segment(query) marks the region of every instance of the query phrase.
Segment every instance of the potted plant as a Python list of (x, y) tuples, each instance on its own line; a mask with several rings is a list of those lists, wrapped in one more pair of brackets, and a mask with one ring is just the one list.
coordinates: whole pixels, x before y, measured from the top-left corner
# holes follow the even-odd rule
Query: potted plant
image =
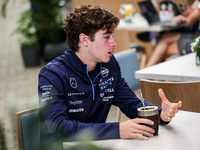
[(199, 66), (200, 66), (200, 36), (199, 36), (195, 38), (193, 43), (191, 43), (191, 48), (192, 52), (196, 52), (196, 65)]
[[(34, 35), (38, 41), (39, 46), (40, 44), (40, 49), (39, 49), (41, 57), (43, 57), (47, 62), (64, 53), (65, 50), (69, 48), (65, 40), (65, 34), (63, 28), (63, 19), (62, 12), (63, 8), (67, 3), (68, 8), (67, 8), (70, 12), (71, 1), (69, 0), (49, 0), (48, 3), (46, 1), (36, 0), (29, 0), (31, 5), (31, 8), (29, 14), (28, 19), (31, 19), (32, 22), (35, 27), (36, 31), (36, 35), (34, 32)], [(6, 6), (9, 0), (5, 0), (2, 5), (2, 15), (5, 16), (6, 10), (5, 12)]]
[(63, 28), (63, 18), (62, 13), (63, 7), (66, 2), (66, 0), (49, 0), (47, 4), (46, 1), (36, 0), (31, 0), (32, 9), (33, 13), (33, 20), (35, 20), (37, 28), (37, 33), (38, 39), (42, 48), (43, 53), (42, 53), (44, 58), (47, 62), (64, 53), (64, 52), (68, 47), (68, 46), (65, 40), (65, 34)]
[(40, 65), (40, 57), (38, 40), (36, 32), (36, 24), (32, 19), (32, 12), (31, 10), (27, 10), (23, 12), (22, 13), (18, 21), (18, 26), (14, 32), (14, 34), (18, 34), (19, 35), (18, 39), (19, 43), (20, 43), (23, 60), (25, 66), (28, 67), (36, 66)]

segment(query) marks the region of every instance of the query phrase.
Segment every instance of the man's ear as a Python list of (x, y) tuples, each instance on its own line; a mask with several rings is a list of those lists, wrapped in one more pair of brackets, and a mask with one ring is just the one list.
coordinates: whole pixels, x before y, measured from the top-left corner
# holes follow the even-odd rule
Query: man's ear
[(86, 47), (88, 46), (89, 38), (86, 34), (82, 33), (79, 35), (79, 37), (80, 43)]

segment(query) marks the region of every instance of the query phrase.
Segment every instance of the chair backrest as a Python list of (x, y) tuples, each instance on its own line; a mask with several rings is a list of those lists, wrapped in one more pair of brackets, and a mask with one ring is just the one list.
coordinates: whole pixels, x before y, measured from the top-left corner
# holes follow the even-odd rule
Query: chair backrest
[(200, 81), (196, 82), (172, 82), (158, 81), (144, 80), (140, 80), (140, 87), (144, 96), (145, 100), (149, 101), (154, 104), (159, 105), (161, 105), (161, 100), (158, 94), (158, 90), (159, 88), (163, 89), (164, 92), (166, 96), (170, 102), (178, 102), (180, 99), (182, 102), (182, 107), (179, 109), (187, 111), (198, 112), (200, 113)]
[(39, 114), (38, 108), (34, 108), (32, 109), (26, 110), (18, 113), (16, 114), (17, 116), (17, 122), (18, 140), (18, 149), (21, 150), (38, 150), (39, 148), (39, 143), (40, 131)]
[(135, 76), (135, 71), (139, 70), (139, 65), (137, 57), (136, 51), (132, 49), (128, 50), (127, 50), (120, 52), (116, 53), (115, 56), (115, 57), (118, 62), (121, 69), (121, 73), (122, 75), (125, 79), (127, 83), (133, 91), (134, 90), (136, 89), (139, 88), (140, 84), (139, 79), (136, 79)]
[[(139, 65), (136, 52), (134, 49), (128, 49), (130, 50), (125, 50), (117, 53), (116, 52), (115, 57), (119, 64), (121, 71), (121, 73), (124, 78), (129, 86), (132, 90), (135, 90), (140, 87), (140, 83), (138, 78), (137, 80), (135, 77), (135, 71), (139, 70)], [(119, 107), (117, 107), (116, 120), (118, 122), (120, 122), (121, 115), (121, 111), (120, 111)]]

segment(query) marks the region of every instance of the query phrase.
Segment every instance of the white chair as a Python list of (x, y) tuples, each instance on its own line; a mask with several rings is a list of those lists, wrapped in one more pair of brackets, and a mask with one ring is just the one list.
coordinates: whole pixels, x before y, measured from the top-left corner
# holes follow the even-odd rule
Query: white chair
[[(118, 62), (121, 69), (121, 73), (124, 78), (131, 89), (134, 90), (140, 87), (140, 83), (139, 79), (136, 79), (135, 76), (135, 71), (139, 70), (139, 65), (136, 52), (134, 49), (129, 49), (131, 50), (127, 50), (119, 52), (115, 54), (115, 57)], [(120, 118), (121, 112), (119, 108), (117, 106), (117, 119), (116, 117), (117, 122), (120, 122)]]

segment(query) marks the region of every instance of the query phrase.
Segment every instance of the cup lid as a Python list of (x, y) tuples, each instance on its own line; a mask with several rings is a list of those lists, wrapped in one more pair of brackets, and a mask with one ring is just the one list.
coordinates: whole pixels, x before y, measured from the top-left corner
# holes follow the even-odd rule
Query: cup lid
[(144, 107), (141, 107), (137, 109), (138, 115), (141, 116), (152, 116), (158, 114), (158, 107), (156, 106), (145, 106), (145, 110)]

